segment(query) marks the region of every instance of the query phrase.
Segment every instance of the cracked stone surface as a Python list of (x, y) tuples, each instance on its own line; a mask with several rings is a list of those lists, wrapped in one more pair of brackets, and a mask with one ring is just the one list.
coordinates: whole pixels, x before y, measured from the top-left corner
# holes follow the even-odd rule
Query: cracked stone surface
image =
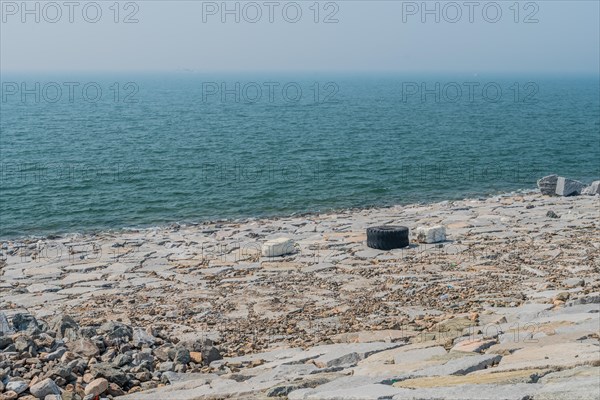
[[(483, 198), (280, 218), (214, 222), (196, 225), (69, 235), (50, 239), (21, 239), (2, 242), (0, 268), (0, 381), (25, 381), (29, 387), (18, 396), (31, 396), (30, 387), (50, 377), (61, 389), (64, 398), (77, 399), (91, 380), (105, 377), (111, 385), (102, 396), (129, 399), (186, 399), (287, 397), (291, 399), (440, 399), (547, 399), (564, 397), (588, 399), (600, 372), (600, 204), (598, 196), (547, 197), (535, 192)], [(431, 244), (411, 244), (409, 248), (384, 251), (366, 248), (366, 227), (385, 224), (446, 227), (446, 242)], [(261, 248), (266, 241), (282, 237), (291, 238), (296, 245), (294, 253), (278, 257), (262, 257)], [(47, 321), (70, 315), (78, 326), (60, 339), (48, 329)], [(105, 332), (88, 333), (110, 321), (124, 325)], [(39, 321), (36, 327), (20, 320), (18, 315), (31, 315)], [(79, 352), (73, 360), (69, 359), (75, 347)], [(551, 210), (560, 218), (548, 217)]]

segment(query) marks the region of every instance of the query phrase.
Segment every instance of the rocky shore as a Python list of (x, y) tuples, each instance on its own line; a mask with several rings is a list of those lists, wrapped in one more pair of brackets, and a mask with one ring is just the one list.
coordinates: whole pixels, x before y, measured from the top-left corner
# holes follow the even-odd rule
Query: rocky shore
[[(92, 235), (75, 235), (37, 240), (4, 241), (0, 269), (0, 399), (57, 400), (116, 398), (145, 400), (247, 398), (350, 399), (597, 399), (600, 382), (600, 196), (550, 196), (532, 192), (458, 201), (339, 212), (316, 215), (162, 228)], [(384, 225), (445, 226), (446, 240), (440, 243), (412, 243), (408, 248), (385, 251), (366, 247), (366, 227)], [(294, 244), (290, 253), (271, 258), (262, 254), (265, 241), (284, 237)], [(547, 176), (540, 187), (550, 195), (553, 184), (566, 194), (578, 185)]]

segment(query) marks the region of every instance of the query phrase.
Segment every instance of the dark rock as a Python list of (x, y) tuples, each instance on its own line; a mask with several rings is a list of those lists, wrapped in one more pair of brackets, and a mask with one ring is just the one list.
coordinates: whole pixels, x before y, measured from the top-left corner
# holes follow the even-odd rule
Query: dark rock
[(44, 358), (45, 361), (52, 361), (61, 358), (63, 354), (67, 351), (67, 349), (63, 347), (61, 347), (56, 350), (46, 355)]
[(95, 328), (91, 327), (82, 327), (79, 329), (79, 333), (82, 337), (87, 338), (91, 338), (97, 335), (97, 332)]
[(5, 354), (6, 353), (16, 352), (16, 348), (14, 344), (10, 344), (2, 350)]
[(57, 333), (57, 338), (65, 338), (71, 340), (76, 340), (79, 336), (79, 326), (71, 316), (65, 315), (59, 315), (52, 320), (49, 325), (51, 330)]
[(13, 343), (13, 341), (11, 337), (7, 336), (0, 336), (0, 350), (2, 350)]
[(537, 181), (537, 185), (543, 195), (555, 195), (557, 182), (558, 178), (558, 175), (550, 175), (542, 178)]
[(141, 351), (143, 352), (138, 352), (134, 354), (133, 359), (132, 361), (134, 365), (140, 365), (144, 363), (145, 362), (149, 363), (151, 366), (154, 361), (154, 358), (150, 353)]
[(22, 313), (18, 313), (13, 316), (12, 323), (15, 330), (18, 331), (24, 331), (31, 335), (40, 333), (42, 331), (41, 327), (36, 318), (29, 314)]
[(190, 354), (189, 350), (183, 347), (180, 347), (176, 349), (176, 351), (173, 360), (176, 364), (188, 364), (190, 361)]
[(105, 334), (108, 340), (113, 343), (117, 343), (126, 341), (130, 340), (133, 336), (133, 329), (130, 327), (122, 323), (113, 321), (109, 321), (98, 328), (98, 333)]
[(132, 357), (126, 354), (119, 354), (114, 358), (113, 363), (115, 366), (120, 367), (131, 363), (133, 359), (132, 358)]
[(59, 377), (65, 378), (65, 379), (71, 376), (71, 369), (65, 366), (63, 366), (59, 365), (51, 369), (46, 375), (46, 377), (54, 378)]
[(100, 377), (107, 379), (109, 382), (113, 382), (117, 384), (122, 387), (126, 386), (128, 379), (126, 373), (116, 368), (108, 363), (98, 363), (91, 366), (90, 371), (94, 379)]
[(201, 352), (203, 348), (210, 347), (208, 346), (212, 346), (215, 344), (208, 338), (204, 337), (200, 337), (200, 338), (194, 340), (190, 340), (179, 343), (190, 351)]
[(130, 369), (130, 372), (135, 374), (138, 373), (148, 371), (152, 371), (153, 369), (153, 364), (147, 361), (145, 361), (140, 364), (140, 365), (135, 366)]
[(134, 345), (140, 347), (145, 344), (152, 346), (156, 341), (156, 338), (145, 330), (141, 328), (136, 328), (133, 332), (133, 341)]
[(550, 218), (553, 218), (556, 219), (561, 217), (555, 213), (555, 212), (551, 210), (547, 212), (546, 216)]
[(212, 362), (223, 358), (219, 350), (214, 346), (207, 346), (202, 349), (202, 357), (204, 362), (208, 365)]

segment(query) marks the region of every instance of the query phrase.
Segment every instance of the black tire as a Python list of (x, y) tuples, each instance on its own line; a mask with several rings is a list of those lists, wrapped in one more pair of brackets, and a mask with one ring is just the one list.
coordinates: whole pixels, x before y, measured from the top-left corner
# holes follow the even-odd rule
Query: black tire
[(401, 248), (409, 246), (409, 228), (402, 226), (379, 226), (367, 228), (367, 246), (371, 248), (383, 250), (389, 250), (397, 248)]

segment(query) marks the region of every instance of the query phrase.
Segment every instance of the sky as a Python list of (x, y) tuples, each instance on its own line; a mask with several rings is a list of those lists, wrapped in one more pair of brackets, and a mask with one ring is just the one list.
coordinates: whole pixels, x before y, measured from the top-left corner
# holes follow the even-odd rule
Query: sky
[(235, 1), (223, 2), (155, 0), (120, 2), (116, 8), (114, 0), (93, 2), (39, 1), (22, 2), (2, 0), (0, 6), (0, 71), (320, 71), (463, 72), (476, 74), (487, 72), (598, 73), (600, 66), (600, 1), (471, 1), (430, 1), (426, 2), (386, 1)]

